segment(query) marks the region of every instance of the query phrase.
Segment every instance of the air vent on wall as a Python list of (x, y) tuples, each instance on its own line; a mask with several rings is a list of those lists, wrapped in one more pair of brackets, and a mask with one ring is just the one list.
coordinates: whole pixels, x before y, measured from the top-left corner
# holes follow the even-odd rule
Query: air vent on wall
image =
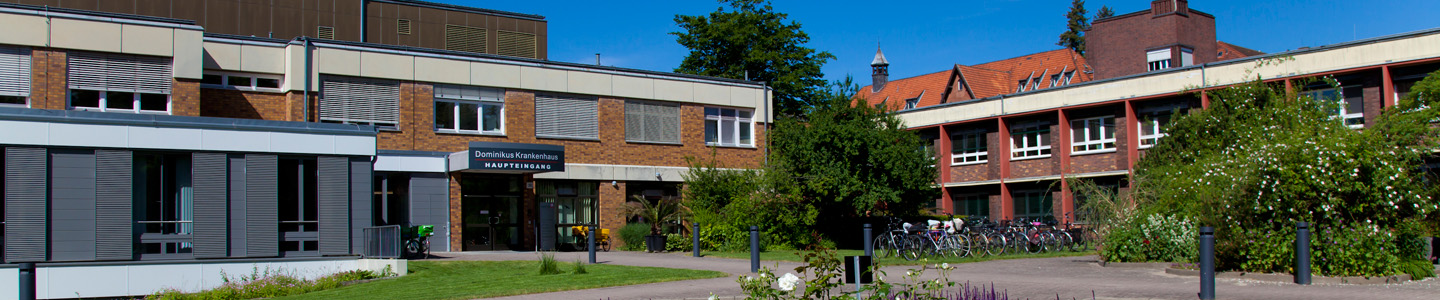
[(447, 24), (445, 36), (445, 49), (449, 50), (482, 53), (486, 53), (486, 30), (483, 28), (479, 28), (464, 26)]
[(324, 26), (319, 26), (317, 29), (317, 38), (322, 39), (328, 39), (332, 40), (336, 38), (335, 37), (334, 27)]
[(411, 27), (411, 21), (407, 19), (397, 19), (397, 28), (398, 34), (404, 35), (408, 35), (412, 34)]
[(497, 31), (497, 54), (511, 56), (530, 58), (537, 58), (536, 48), (536, 38), (534, 34), (517, 32), (503, 31)]

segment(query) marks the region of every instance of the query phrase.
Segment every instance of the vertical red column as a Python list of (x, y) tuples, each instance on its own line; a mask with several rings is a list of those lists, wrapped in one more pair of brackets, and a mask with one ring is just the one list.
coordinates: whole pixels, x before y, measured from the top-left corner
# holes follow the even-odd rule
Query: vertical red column
[(1001, 198), (999, 212), (991, 212), (992, 215), (999, 216), (994, 220), (1007, 220), (1013, 218), (1013, 198), (1005, 181), (1010, 178), (1011, 170), (1010, 162), (1012, 157), (1010, 148), (1012, 144), (1009, 128), (1004, 118), (997, 118), (997, 124), (999, 152), (990, 154), (991, 159), (998, 159), (1000, 163), (1000, 194)]
[(1208, 91), (1202, 90), (1200, 99), (1201, 103), (1201, 108), (1204, 109), (1208, 109), (1210, 105), (1210, 100), (1208, 95)]
[(1135, 109), (1132, 101), (1128, 100), (1124, 102), (1125, 118), (1126, 127), (1124, 132), (1126, 142), (1124, 148), (1126, 152), (1127, 162), (1127, 168), (1133, 172), (1134, 165), (1138, 159), (1139, 131), (1139, 124)]
[(1396, 105), (1398, 99), (1395, 99), (1395, 89), (1392, 76), (1388, 66), (1381, 66), (1382, 79), (1381, 88), (1382, 108), (1387, 108)]
[(937, 151), (936, 156), (936, 169), (939, 173), (939, 186), (941, 190), (941, 197), (939, 206), (943, 212), (951, 214), (955, 213), (951, 197), (948, 190), (944, 185), (950, 181), (950, 170), (952, 147), (951, 138), (946, 127), (942, 125), (937, 127), (940, 135), (939, 140), (940, 145), (936, 147)]
[(1061, 194), (1060, 201), (1060, 212), (1052, 212), (1057, 220), (1071, 210), (1073, 197), (1070, 192), (1068, 185), (1065, 179), (1071, 168), (1070, 158), (1071, 144), (1074, 141), (1068, 116), (1064, 109), (1057, 109), (1059, 134), (1059, 143), (1051, 146), (1059, 148), (1053, 152), (1060, 156), (1059, 161), (1060, 165), (1059, 169)]

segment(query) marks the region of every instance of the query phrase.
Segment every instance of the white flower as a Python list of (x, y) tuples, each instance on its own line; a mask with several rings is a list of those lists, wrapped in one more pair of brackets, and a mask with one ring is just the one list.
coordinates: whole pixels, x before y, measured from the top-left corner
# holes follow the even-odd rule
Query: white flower
[(942, 263), (941, 268), (944, 269), (949, 269), (951, 268), (949, 264), (947, 263)]
[(780, 289), (784, 291), (793, 291), (801, 279), (795, 275), (790, 273), (786, 273), (786, 274), (778, 279), (778, 284)]
[(915, 276), (914, 275), (913, 271), (906, 271), (907, 277), (911, 276)]
[(719, 298), (712, 292), (708, 298), (706, 299), (709, 300), (716, 300)]

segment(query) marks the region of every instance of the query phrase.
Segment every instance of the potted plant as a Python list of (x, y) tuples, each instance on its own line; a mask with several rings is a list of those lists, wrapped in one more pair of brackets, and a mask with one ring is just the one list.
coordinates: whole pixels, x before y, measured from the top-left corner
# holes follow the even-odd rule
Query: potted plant
[(650, 235), (645, 236), (647, 252), (663, 252), (665, 248), (666, 237), (663, 233), (664, 224), (673, 222), (677, 223), (689, 221), (691, 211), (683, 205), (681, 198), (672, 196), (663, 197), (655, 201), (651, 201), (637, 195), (625, 204), (622, 210), (622, 218), (639, 217), (649, 224), (650, 230)]

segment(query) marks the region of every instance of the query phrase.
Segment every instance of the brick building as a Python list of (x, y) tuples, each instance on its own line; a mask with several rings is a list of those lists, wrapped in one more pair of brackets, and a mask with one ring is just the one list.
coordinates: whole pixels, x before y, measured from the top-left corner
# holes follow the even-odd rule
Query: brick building
[[(1164, 127), (1173, 113), (1208, 107), (1209, 97), (1196, 91), (1219, 89), (1259, 77), (1289, 86), (1297, 79), (1329, 75), (1340, 83), (1339, 89), (1326, 86), (1291, 86), (1296, 91), (1341, 102), (1336, 120), (1361, 130), (1426, 74), (1440, 68), (1440, 53), (1430, 46), (1440, 42), (1440, 29), (1412, 32), (1268, 55), (1214, 40), (1214, 17), (1188, 8), (1184, 0), (1153, 0), (1152, 9), (1098, 20), (1088, 35), (1086, 63), (1095, 71), (1093, 81), (1021, 92), (1014, 90), (991, 96), (898, 110), (897, 115), (913, 130), (933, 141), (942, 194), (937, 204), (944, 212), (1002, 220), (1021, 218), (1067, 218), (1075, 209), (1075, 198), (1062, 178), (1087, 178), (1117, 191), (1127, 190), (1127, 180), (1136, 161), (1142, 157), (1146, 149), (1165, 137)], [(1278, 65), (1257, 66), (1256, 61), (1280, 57), (1295, 58)]]
[[(563, 248), (578, 241), (567, 226), (594, 225), (617, 232), (627, 222), (617, 213), (628, 199), (677, 195), (687, 170), (686, 157), (715, 158), (729, 168), (757, 168), (763, 160), (770, 102), (765, 87), (757, 82), (540, 60), (515, 56), (308, 37), (280, 39), (208, 32), (195, 21), (84, 10), (0, 3), (0, 61), (0, 133), (2, 246), (0, 261), (40, 263), (40, 298), (127, 296), (169, 288), (195, 290), (220, 285), (219, 270), (241, 275), (257, 267), (291, 270), (302, 277), (348, 269), (402, 268), (404, 263), (368, 259), (366, 229), (390, 225), (436, 225), (433, 251)], [(375, 0), (366, 3), (437, 5), (429, 2)], [(15, 273), (14, 265), (0, 265), (0, 277)]]

